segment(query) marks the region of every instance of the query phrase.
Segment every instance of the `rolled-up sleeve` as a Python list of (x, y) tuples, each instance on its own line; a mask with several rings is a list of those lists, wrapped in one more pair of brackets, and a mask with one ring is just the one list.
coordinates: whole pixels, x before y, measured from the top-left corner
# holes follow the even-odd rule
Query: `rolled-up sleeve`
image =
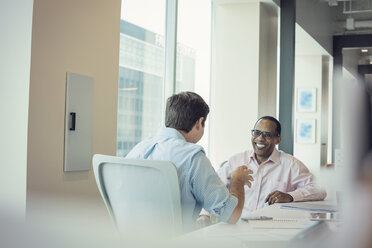
[(314, 176), (310, 173), (308, 169), (303, 163), (299, 161), (295, 161), (295, 163), (291, 171), (291, 179), (292, 177), (291, 185), (294, 190), (288, 193), (293, 197), (293, 201), (305, 201), (324, 200), (327, 195), (324, 190), (317, 187), (314, 182)]
[(198, 203), (206, 210), (210, 213), (218, 217), (222, 221), (227, 222), (231, 216), (234, 210), (238, 203), (238, 199), (234, 196), (230, 194), (224, 183), (221, 180), (212, 166), (209, 160), (203, 152), (198, 152), (193, 159), (192, 167), (190, 171), (190, 180), (193, 194)]

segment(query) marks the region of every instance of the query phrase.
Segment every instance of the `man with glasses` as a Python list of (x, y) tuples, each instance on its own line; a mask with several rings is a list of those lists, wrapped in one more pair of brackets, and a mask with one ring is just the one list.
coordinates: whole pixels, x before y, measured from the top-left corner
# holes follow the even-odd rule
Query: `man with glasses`
[[(242, 215), (275, 203), (285, 203), (295, 201), (302, 201), (323, 200), (326, 196), (326, 192), (318, 188), (314, 184), (314, 177), (303, 163), (291, 155), (278, 150), (274, 147), (281, 142), (281, 126), (278, 120), (270, 116), (265, 116), (258, 119), (252, 131), (251, 129), (252, 138), (251, 139), (253, 150), (248, 150), (233, 156), (217, 171), (222, 181), (229, 187), (231, 174), (237, 166), (246, 165), (252, 172), (253, 180), (250, 188), (245, 187), (245, 202)], [(198, 220), (198, 225), (203, 226), (209, 224), (209, 219), (203, 209), (201, 216)]]
[(246, 193), (244, 211), (252, 211), (264, 207), (265, 204), (284, 203), (295, 201), (300, 201), (323, 200), (326, 196), (326, 192), (315, 187), (314, 182), (314, 177), (303, 163), (291, 155), (278, 150), (274, 147), (281, 142), (281, 126), (278, 120), (270, 116), (265, 116), (258, 119), (252, 131), (251, 129), (252, 136), (251, 140), (253, 149), (232, 156), (229, 160), (218, 172), (219, 176), (227, 185), (230, 180), (230, 173), (238, 166), (245, 165), (253, 171), (253, 180), (251, 188), (246, 188), (245, 193)]

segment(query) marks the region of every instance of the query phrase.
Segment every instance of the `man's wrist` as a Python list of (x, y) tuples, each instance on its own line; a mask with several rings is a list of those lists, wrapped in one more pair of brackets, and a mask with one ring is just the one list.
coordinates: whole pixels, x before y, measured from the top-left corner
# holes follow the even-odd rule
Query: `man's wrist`
[(238, 178), (235, 178), (231, 179), (231, 181), (230, 188), (235, 186), (236, 187), (240, 188), (243, 187), (244, 187), (245, 183), (244, 184), (244, 180)]
[(243, 193), (244, 195), (244, 184), (243, 182), (238, 180), (234, 180), (233, 182), (232, 180), (229, 190), (230, 194), (234, 196), (239, 200)]
[(291, 191), (293, 192), (288, 192), (288, 194), (292, 197), (293, 201), (292, 199), (293, 202), (304, 200), (303, 199), (301, 192), (297, 191)]
[(293, 202), (294, 200), (293, 196), (289, 194), (288, 194), (290, 198), (290, 202)]

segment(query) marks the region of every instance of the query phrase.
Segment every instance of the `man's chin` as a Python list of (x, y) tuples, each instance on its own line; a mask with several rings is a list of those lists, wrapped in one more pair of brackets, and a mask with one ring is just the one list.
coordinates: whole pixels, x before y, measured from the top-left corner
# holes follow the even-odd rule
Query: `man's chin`
[(256, 155), (261, 156), (265, 156), (267, 153), (267, 151), (263, 149), (255, 149), (254, 151)]

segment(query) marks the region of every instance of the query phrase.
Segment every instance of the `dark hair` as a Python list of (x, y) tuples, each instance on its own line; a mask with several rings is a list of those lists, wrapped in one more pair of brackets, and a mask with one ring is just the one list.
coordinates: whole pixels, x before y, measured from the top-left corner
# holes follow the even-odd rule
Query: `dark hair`
[(276, 125), (276, 130), (275, 130), (277, 134), (279, 134), (280, 137), (281, 133), (281, 125), (279, 121), (275, 118), (271, 116), (262, 116), (264, 117), (260, 117), (256, 122), (254, 126), (255, 128), (257, 124), (260, 120), (269, 120), (275, 123)]
[(193, 127), (198, 120), (202, 117), (205, 117), (202, 123), (203, 127), (209, 111), (209, 107), (202, 98), (198, 94), (191, 92), (182, 92), (172, 96), (168, 98), (166, 106), (165, 121), (165, 126), (173, 128), (184, 131), (188, 133)]

